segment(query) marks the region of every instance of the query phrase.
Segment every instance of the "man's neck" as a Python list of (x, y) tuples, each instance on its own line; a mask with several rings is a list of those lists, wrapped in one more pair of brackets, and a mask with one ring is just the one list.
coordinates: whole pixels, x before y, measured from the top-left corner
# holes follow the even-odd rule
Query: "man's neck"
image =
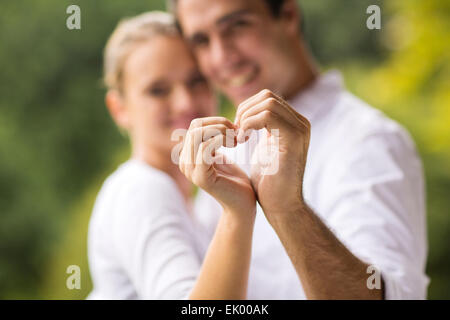
[(291, 75), (283, 95), (285, 99), (290, 100), (299, 94), (308, 87), (317, 79), (319, 75), (319, 71), (314, 59), (305, 46), (302, 41), (296, 49), (292, 61), (293, 66)]

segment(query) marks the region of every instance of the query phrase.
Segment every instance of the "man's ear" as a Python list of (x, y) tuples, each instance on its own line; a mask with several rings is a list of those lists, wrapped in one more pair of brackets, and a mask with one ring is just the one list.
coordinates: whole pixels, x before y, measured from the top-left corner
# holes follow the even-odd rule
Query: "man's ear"
[(121, 94), (118, 90), (110, 89), (106, 94), (105, 99), (105, 103), (110, 114), (117, 126), (122, 129), (126, 130), (130, 130), (130, 118), (129, 111), (124, 102)]
[(295, 0), (285, 0), (281, 8), (280, 13), (280, 17), (285, 23), (286, 29), (289, 34), (298, 37), (301, 23), (302, 15), (301, 17), (300, 9)]

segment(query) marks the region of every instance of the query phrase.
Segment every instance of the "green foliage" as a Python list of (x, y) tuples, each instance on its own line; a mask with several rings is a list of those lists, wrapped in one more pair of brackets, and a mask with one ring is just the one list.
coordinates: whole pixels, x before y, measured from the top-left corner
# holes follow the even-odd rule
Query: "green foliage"
[[(384, 47), (380, 45), (379, 41), (380, 31), (374, 31), (366, 28), (366, 20), (368, 16), (366, 12), (367, 7), (374, 4), (383, 8), (383, 1), (377, 0), (347, 0), (343, 1), (321, 0), (312, 1), (310, 0), (299, 0), (300, 6), (303, 12), (304, 26), (304, 31), (305, 37), (318, 61), (326, 66), (333, 64), (341, 65), (346, 62), (356, 61), (367, 62), (379, 61), (383, 58), (386, 51)], [(383, 12), (382, 22), (385, 17)]]
[[(93, 1), (46, 0), (26, 3), (2, 1), (0, 13), (0, 37), (2, 45), (0, 54), (0, 298), (30, 298), (75, 299), (84, 298), (91, 288), (87, 263), (86, 248), (87, 226), (95, 197), (104, 179), (128, 154), (127, 140), (118, 133), (104, 107), (104, 90), (101, 85), (102, 51), (107, 38), (120, 18), (149, 10), (164, 8), (163, 0)], [(449, 287), (450, 251), (446, 238), (450, 231), (449, 207), (450, 169), (449, 43), (449, 2), (444, 0), (410, 1), (348, 0), (300, 0), (305, 20), (306, 37), (320, 63), (327, 68), (336, 67), (343, 71), (350, 89), (406, 126), (414, 137), (424, 161), (427, 176), (429, 237), (430, 249), (428, 272), (432, 280), (429, 293), (429, 298), (450, 298)], [(66, 8), (72, 3), (79, 4), (82, 12), (82, 30), (66, 29)], [(368, 30), (365, 25), (367, 7), (377, 3), (382, 9), (382, 30)], [(80, 265), (82, 274), (82, 290), (68, 290), (65, 285), (67, 265)], [(222, 99), (222, 114), (233, 117), (233, 109)]]
[[(427, 273), (431, 278), (429, 298), (450, 298), (449, 286), (450, 282), (450, 247), (445, 239), (450, 232), (449, 202), (450, 177), (450, 2), (443, 0), (421, 1), (388, 1), (385, 8), (392, 16), (387, 22), (382, 40), (385, 46), (391, 50), (389, 57), (381, 64), (355, 77), (355, 91), (407, 127), (415, 139), (424, 162), (427, 180), (429, 253)], [(358, 83), (356, 79), (365, 79)]]
[[(0, 204), (1, 212), (0, 235), (0, 298), (38, 298), (38, 289), (47, 273), (46, 267), (53, 255), (73, 215), (72, 207), (77, 205), (85, 189), (92, 185), (99, 173), (110, 167), (113, 155), (127, 144), (114, 127), (104, 107), (104, 91), (100, 84), (102, 65), (102, 51), (107, 38), (119, 19), (124, 16), (134, 15), (150, 8), (164, 9), (163, 1), (91, 1), (85, 0), (76, 2), (81, 8), (82, 30), (67, 30), (66, 25), (66, 9), (73, 1), (49, 0), (25, 2), (2, 1), (0, 13), (0, 36), (2, 47), (0, 54), (0, 145)], [(65, 277), (61, 277), (61, 286), (65, 286)]]

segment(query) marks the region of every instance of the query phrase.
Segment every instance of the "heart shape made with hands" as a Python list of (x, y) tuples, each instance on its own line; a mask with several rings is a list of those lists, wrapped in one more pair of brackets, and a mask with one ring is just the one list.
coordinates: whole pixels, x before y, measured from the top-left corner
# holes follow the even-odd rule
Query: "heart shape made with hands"
[[(253, 190), (263, 208), (278, 209), (280, 199), (285, 199), (288, 204), (301, 196), (301, 188), (309, 143), (310, 127), (308, 120), (299, 114), (284, 100), (268, 90), (264, 90), (245, 101), (238, 106), (234, 123), (223, 117), (214, 117), (202, 118), (193, 120), (186, 134), (180, 156), (179, 168), (189, 180), (208, 192), (227, 207), (233, 207), (235, 202), (245, 203), (252, 203)], [(253, 131), (257, 132), (258, 139), (250, 160), (250, 177), (238, 166), (218, 151), (221, 146), (235, 148), (238, 144), (247, 143)], [(240, 197), (247, 200), (237, 201)]]

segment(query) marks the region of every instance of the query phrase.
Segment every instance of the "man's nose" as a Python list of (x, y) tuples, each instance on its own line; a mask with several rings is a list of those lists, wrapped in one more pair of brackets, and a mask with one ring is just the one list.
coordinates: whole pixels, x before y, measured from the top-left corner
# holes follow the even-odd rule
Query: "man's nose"
[(232, 66), (237, 59), (237, 54), (231, 42), (226, 40), (221, 37), (216, 37), (211, 39), (210, 50), (210, 57), (212, 61), (216, 67), (223, 67)]

